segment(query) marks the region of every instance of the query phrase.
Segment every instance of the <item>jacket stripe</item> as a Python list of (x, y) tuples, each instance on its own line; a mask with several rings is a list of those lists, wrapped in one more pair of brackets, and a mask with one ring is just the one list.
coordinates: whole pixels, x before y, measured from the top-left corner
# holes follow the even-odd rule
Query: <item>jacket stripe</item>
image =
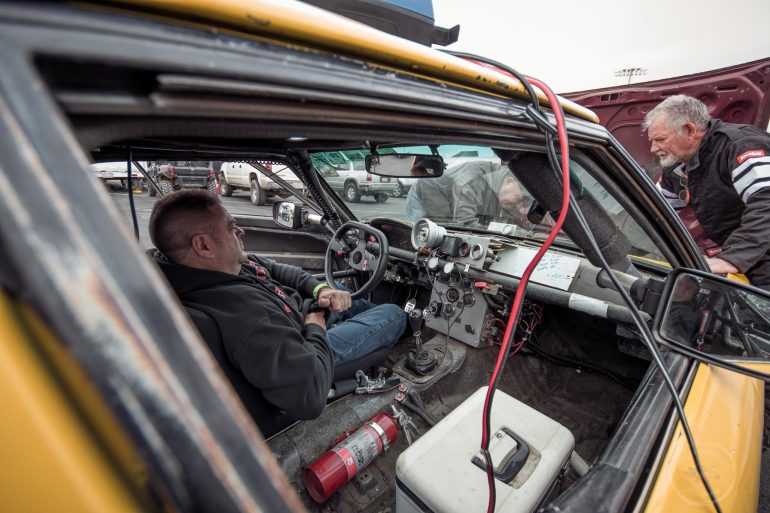
[(683, 209), (687, 204), (679, 198), (678, 194), (672, 192), (666, 189), (658, 181), (657, 187), (668, 204), (676, 211)]
[(733, 182), (736, 183), (742, 179), (746, 173), (750, 172), (750, 169), (758, 165), (770, 164), (770, 156), (765, 157), (748, 159), (736, 168), (732, 170), (731, 175)]
[(761, 181), (766, 178), (770, 177), (770, 164), (766, 165), (759, 165), (746, 172), (742, 178), (734, 183), (734, 187), (740, 196), (743, 196), (746, 190), (752, 185), (758, 181)]
[(749, 187), (745, 191), (741, 196), (741, 197), (745, 204), (753, 194), (759, 190), (770, 186), (770, 175), (766, 178), (762, 178), (757, 180)]

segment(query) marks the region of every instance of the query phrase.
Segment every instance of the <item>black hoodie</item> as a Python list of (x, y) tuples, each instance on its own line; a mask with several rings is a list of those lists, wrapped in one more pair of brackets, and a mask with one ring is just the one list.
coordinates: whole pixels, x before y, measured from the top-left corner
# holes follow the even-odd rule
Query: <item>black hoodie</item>
[(167, 279), (187, 309), (202, 311), (215, 322), (219, 331), (202, 329), (195, 315), (193, 320), (234, 386), (242, 401), (266, 436), (296, 420), (314, 419), (320, 415), (325, 405), (333, 374), (333, 358), (324, 329), (315, 323), (305, 324), (302, 309), (303, 300), (312, 297), (312, 291), (320, 282), (299, 268), (250, 255), (238, 275), (192, 268), (170, 263), (161, 258), (158, 262)]

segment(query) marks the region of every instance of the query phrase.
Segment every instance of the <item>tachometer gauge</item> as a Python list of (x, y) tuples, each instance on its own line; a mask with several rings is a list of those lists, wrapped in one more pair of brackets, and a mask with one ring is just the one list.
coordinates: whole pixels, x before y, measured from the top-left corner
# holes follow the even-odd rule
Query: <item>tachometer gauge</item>
[(429, 219), (424, 218), (417, 221), (412, 230), (411, 241), (413, 246), (416, 250), (423, 247), (432, 248), (438, 247), (446, 234), (446, 229), (429, 220)]

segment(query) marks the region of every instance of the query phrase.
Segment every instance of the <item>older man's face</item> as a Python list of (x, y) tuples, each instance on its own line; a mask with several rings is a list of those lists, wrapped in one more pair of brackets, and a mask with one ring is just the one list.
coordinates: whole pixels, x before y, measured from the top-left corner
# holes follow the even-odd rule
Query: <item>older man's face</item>
[(240, 268), (240, 264), (245, 261), (246, 257), (242, 240), (244, 233), (242, 229), (238, 227), (232, 216), (220, 204), (212, 209), (212, 214), (217, 220), (215, 228), (215, 232), (211, 234), (214, 239), (216, 246), (217, 259), (223, 272), (228, 272), (233, 274), (237, 274)]
[(691, 158), (697, 151), (700, 140), (699, 135), (692, 124), (687, 124), (681, 127), (671, 128), (668, 127), (667, 119), (665, 115), (661, 115), (651, 124), (648, 130), (648, 137), (651, 143), (651, 152), (655, 153), (658, 157), (661, 165), (665, 167), (674, 165), (680, 162), (685, 162)]

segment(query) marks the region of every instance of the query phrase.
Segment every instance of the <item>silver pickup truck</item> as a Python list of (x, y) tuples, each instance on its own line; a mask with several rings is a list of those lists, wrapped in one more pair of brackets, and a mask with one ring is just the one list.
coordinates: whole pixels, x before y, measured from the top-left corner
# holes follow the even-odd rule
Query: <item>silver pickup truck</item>
[[(337, 162), (323, 162), (317, 159), (311, 159), (315, 167), (334, 191), (341, 194), (345, 201), (358, 204), (363, 196), (372, 196), (379, 203), (386, 202), (389, 196), (398, 194), (399, 184), (397, 178), (383, 177), (367, 173), (364, 160), (345, 160)], [(336, 152), (329, 152), (326, 157)]]

